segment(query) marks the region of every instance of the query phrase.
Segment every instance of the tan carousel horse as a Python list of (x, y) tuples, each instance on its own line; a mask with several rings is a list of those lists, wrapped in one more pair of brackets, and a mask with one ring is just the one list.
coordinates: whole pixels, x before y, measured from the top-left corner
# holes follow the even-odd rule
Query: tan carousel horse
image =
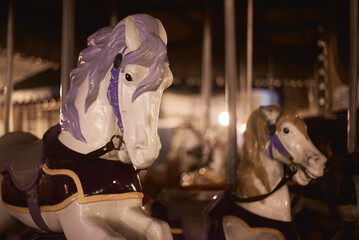
[(291, 179), (301, 185), (307, 185), (311, 179), (315, 179), (323, 175), (326, 159), (313, 144), (308, 136), (306, 126), (303, 120), (293, 111), (283, 109), (278, 106), (264, 106), (254, 111), (247, 122), (247, 128), (244, 134), (244, 144), (238, 166), (237, 171), (238, 180), (235, 191), (228, 190), (232, 186), (215, 184), (204, 181), (192, 181), (188, 186), (164, 190), (153, 207), (153, 214), (158, 217), (168, 222), (172, 230), (176, 235), (185, 239), (208, 239), (212, 240), (233, 239), (239, 240), (266, 239), (274, 239), (278, 240), (298, 238), (295, 228), (292, 221), (290, 196), (286, 184)]
[(218, 195), (215, 200), (206, 211), (210, 225), (207, 234), (208, 239), (297, 239), (297, 234), (292, 222), (290, 197), (286, 183), (290, 178), (301, 185), (307, 185), (311, 179), (315, 179), (323, 175), (326, 159), (312, 143), (308, 135), (305, 123), (294, 111), (284, 110), (277, 106), (266, 106), (255, 110), (249, 118), (244, 136), (243, 154), (239, 161), (237, 174), (238, 180), (235, 192), (231, 193), (227, 192)]

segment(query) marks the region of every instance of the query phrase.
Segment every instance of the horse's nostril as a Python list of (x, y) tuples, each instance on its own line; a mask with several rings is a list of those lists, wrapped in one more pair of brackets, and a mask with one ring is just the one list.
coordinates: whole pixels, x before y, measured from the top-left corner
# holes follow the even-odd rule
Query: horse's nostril
[(313, 155), (309, 157), (308, 161), (309, 165), (314, 166), (320, 166), (324, 165), (325, 161), (326, 163), (326, 158), (324, 157), (322, 157), (318, 155)]
[(317, 165), (317, 161), (315, 156), (310, 156), (308, 159), (309, 164), (312, 165)]

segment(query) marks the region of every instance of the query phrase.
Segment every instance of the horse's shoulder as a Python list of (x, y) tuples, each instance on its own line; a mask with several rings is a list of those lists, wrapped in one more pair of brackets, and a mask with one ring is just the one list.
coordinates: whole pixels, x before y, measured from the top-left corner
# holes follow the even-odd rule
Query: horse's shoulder
[(252, 227), (247, 224), (244, 220), (236, 216), (230, 216), (232, 215), (223, 217), (223, 223), (224, 234), (226, 237), (226, 239), (236, 239), (240, 240), (253, 239), (258, 239), (279, 240), (284, 240), (285, 238), (282, 232), (275, 228), (257, 227)]
[[(250, 212), (237, 204), (234, 197), (233, 193), (226, 191), (219, 195), (217, 199), (207, 209), (206, 213), (210, 218), (211, 224), (209, 233), (213, 234), (221, 239), (234, 239), (229, 236), (236, 236), (240, 230), (240, 235), (246, 237), (240, 239), (260, 239), (264, 238), (269, 239), (298, 239), (297, 232), (292, 222), (284, 222), (263, 217)], [(212, 221), (218, 219), (221, 221)]]

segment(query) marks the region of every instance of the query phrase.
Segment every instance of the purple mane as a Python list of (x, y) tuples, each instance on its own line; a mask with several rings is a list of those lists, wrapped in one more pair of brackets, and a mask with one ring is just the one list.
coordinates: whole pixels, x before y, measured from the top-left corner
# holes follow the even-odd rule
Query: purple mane
[[(97, 97), (100, 84), (108, 71), (112, 67), (115, 56), (126, 46), (125, 28), (126, 20), (125, 18), (114, 27), (104, 27), (93, 34), (87, 39), (88, 47), (82, 51), (79, 55), (77, 66), (70, 74), (71, 81), (71, 85), (61, 109), (61, 124), (62, 130), (71, 132), (74, 137), (86, 143), (86, 141), (80, 128), (78, 112), (75, 105), (75, 101), (79, 88), (88, 76), (89, 82), (88, 91), (85, 104), (85, 113)], [(161, 84), (163, 79), (164, 65), (167, 58), (167, 52), (166, 45), (158, 35), (159, 31), (157, 21), (151, 16), (144, 14), (133, 15), (135, 25), (139, 32), (142, 42), (138, 49), (125, 54), (121, 66), (121, 71), (123, 72), (127, 64), (137, 64), (149, 68), (149, 74), (139, 83), (132, 96), (132, 102), (140, 95), (145, 92), (156, 90)]]

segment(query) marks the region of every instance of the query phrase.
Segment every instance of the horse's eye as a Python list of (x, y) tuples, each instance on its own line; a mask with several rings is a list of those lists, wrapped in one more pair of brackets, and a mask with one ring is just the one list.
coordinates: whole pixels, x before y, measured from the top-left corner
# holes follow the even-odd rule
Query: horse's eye
[(287, 134), (291, 131), (287, 128), (284, 128), (283, 131), (286, 135)]
[(130, 74), (126, 73), (125, 75), (125, 79), (128, 81), (132, 81), (132, 78)]

